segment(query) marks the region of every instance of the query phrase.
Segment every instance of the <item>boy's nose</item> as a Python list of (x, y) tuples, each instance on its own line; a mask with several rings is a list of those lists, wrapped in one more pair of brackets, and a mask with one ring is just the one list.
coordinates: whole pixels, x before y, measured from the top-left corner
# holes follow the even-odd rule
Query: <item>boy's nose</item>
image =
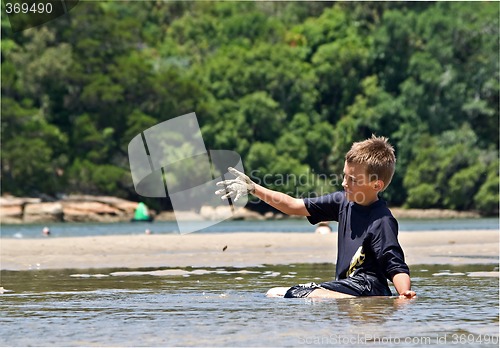
[(342, 187), (347, 188), (347, 181), (345, 177), (344, 176), (342, 183)]

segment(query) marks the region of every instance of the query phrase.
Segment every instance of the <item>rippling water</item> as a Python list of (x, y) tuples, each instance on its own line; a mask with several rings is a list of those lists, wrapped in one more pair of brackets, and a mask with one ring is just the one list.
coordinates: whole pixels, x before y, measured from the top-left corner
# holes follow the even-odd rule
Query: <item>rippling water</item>
[(249, 268), (116, 269), (13, 271), (1, 271), (1, 286), (10, 291), (0, 294), (0, 344), (12, 346), (317, 346), (321, 345), (358, 346), (424, 346), (439, 344), (443, 346), (498, 346), (499, 308), (498, 276), (493, 276), (499, 269), (494, 265), (446, 266), (412, 266), (413, 286), (419, 297), (411, 301), (394, 298), (364, 298), (323, 300), (266, 298), (265, 293), (269, 288), (330, 279), (334, 268), (333, 264), (298, 264), (286, 266), (268, 266)]

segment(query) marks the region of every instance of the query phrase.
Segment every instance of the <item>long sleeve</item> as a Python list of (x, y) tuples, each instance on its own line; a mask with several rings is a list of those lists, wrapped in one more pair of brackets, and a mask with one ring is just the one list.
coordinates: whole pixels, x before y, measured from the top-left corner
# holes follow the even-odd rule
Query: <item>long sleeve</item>
[(396, 220), (392, 217), (384, 217), (374, 222), (372, 230), (374, 233), (372, 237), (372, 247), (378, 262), (382, 267), (383, 272), (387, 279), (392, 279), (395, 274), (402, 273), (410, 274), (409, 269), (404, 259), (404, 253), (397, 239), (398, 231), (398, 225)]

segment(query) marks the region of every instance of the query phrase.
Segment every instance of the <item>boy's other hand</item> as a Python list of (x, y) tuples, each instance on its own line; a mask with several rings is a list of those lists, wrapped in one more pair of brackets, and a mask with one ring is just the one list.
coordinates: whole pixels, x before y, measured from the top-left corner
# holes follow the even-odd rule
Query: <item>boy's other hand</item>
[(241, 172), (229, 166), (228, 170), (230, 173), (236, 176), (236, 179), (228, 180), (221, 181), (216, 183), (217, 186), (225, 186), (225, 188), (217, 191), (214, 193), (218, 195), (224, 194), (220, 199), (226, 199), (230, 197), (234, 198), (235, 203), (241, 196), (245, 196), (249, 193), (253, 193), (255, 189), (255, 185), (248, 176)]
[(402, 298), (411, 299), (415, 297), (416, 297), (416, 293), (415, 292), (411, 290), (408, 290), (406, 291), (402, 293), (401, 293), (399, 297)]

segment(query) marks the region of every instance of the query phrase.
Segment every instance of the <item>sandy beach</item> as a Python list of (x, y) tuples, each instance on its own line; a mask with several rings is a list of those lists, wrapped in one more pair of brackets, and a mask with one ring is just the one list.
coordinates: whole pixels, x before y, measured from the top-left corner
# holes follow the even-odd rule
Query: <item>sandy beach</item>
[[(337, 233), (326, 235), (294, 233), (251, 233), (197, 234), (184, 235), (147, 235), (49, 238), (39, 239), (0, 239), (0, 269), (5, 270), (56, 269), (71, 268), (78, 269), (101, 268), (180, 267), (241, 267), (265, 264), (322, 263), (335, 263), (337, 242)], [(499, 232), (490, 230), (473, 230), (469, 231), (440, 231), (400, 232), (399, 240), (405, 252), (408, 265), (426, 264), (498, 264), (499, 248)]]

